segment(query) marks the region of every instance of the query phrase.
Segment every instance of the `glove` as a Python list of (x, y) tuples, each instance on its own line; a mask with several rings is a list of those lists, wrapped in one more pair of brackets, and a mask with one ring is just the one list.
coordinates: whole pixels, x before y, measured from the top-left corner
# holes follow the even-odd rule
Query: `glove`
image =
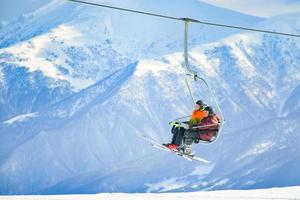
[(175, 127), (177, 127), (175, 128), (180, 127), (180, 123), (175, 121), (172, 121), (168, 123), (170, 124), (170, 125)]
[(188, 127), (188, 125), (180, 122), (173, 121), (172, 120), (169, 124), (175, 128), (180, 128), (181, 127), (187, 129)]

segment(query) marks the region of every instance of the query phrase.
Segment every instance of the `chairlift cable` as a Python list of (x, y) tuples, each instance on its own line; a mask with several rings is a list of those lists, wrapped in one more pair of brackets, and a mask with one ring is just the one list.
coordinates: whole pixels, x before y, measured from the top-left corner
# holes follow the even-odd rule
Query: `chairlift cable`
[(271, 31), (267, 30), (250, 28), (241, 26), (239, 26), (224, 24), (202, 21), (190, 18), (181, 18), (165, 15), (148, 12), (137, 10), (130, 9), (112, 6), (96, 3), (78, 0), (66, 0), (69, 1), (84, 4), (94, 6), (101, 7), (118, 10), (135, 13), (140, 14), (157, 17), (168, 19), (172, 20), (185, 21), (196, 23), (204, 25), (213, 26), (224, 28), (236, 29), (249, 31), (256, 32), (272, 34), (281, 35), (283, 36), (296, 37), (300, 38), (300, 34), (295, 34), (283, 32)]
[(89, 2), (78, 0), (67, 0), (73, 2), (85, 4), (95, 6), (107, 8), (112, 9), (124, 11), (129, 12), (140, 14), (152, 16), (157, 17), (169, 19), (174, 20), (182, 20), (179, 18), (158, 14), (147, 12), (136, 10), (124, 8), (112, 6), (107, 5), (103, 4)]

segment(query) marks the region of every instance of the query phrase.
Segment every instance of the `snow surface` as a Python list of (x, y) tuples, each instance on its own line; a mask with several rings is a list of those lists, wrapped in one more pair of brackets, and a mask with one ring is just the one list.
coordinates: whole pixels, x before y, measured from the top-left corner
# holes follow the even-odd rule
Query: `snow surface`
[(0, 196), (0, 200), (64, 200), (100, 200), (104, 199), (115, 200), (157, 200), (155, 199), (164, 200), (203, 200), (208, 200), (206, 199), (215, 200), (231, 200), (235, 199), (242, 200), (265, 200), (269, 199), (292, 200), (300, 200), (300, 185), (295, 187), (277, 188), (264, 189), (250, 190), (231, 190), (215, 191), (197, 192), (175, 193), (164, 193), (160, 194), (146, 193), (137, 193), (133, 194), (119, 193), (108, 193), (89, 195), (61, 195), (33, 196)]

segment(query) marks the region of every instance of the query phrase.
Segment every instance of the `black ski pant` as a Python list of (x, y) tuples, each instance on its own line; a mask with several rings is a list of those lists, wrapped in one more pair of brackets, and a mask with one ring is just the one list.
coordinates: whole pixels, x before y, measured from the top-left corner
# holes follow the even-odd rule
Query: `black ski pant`
[(183, 139), (186, 129), (182, 127), (177, 127), (173, 126), (172, 129), (173, 136), (172, 138), (172, 142), (170, 143), (178, 145), (179, 147), (182, 143)]
[(199, 139), (199, 130), (195, 129), (188, 129), (188, 130), (182, 127), (173, 127), (172, 130), (173, 135), (171, 144), (175, 144), (180, 146), (184, 141), (184, 144), (188, 145), (192, 145), (194, 141), (194, 140)]

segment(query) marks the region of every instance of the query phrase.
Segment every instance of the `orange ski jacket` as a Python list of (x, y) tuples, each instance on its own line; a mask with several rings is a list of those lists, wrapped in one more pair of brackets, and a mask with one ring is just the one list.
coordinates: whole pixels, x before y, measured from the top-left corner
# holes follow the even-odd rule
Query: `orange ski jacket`
[(194, 112), (193, 110), (192, 116), (189, 122), (190, 128), (193, 126), (198, 125), (204, 118), (208, 116), (208, 112), (204, 110), (195, 110)]

